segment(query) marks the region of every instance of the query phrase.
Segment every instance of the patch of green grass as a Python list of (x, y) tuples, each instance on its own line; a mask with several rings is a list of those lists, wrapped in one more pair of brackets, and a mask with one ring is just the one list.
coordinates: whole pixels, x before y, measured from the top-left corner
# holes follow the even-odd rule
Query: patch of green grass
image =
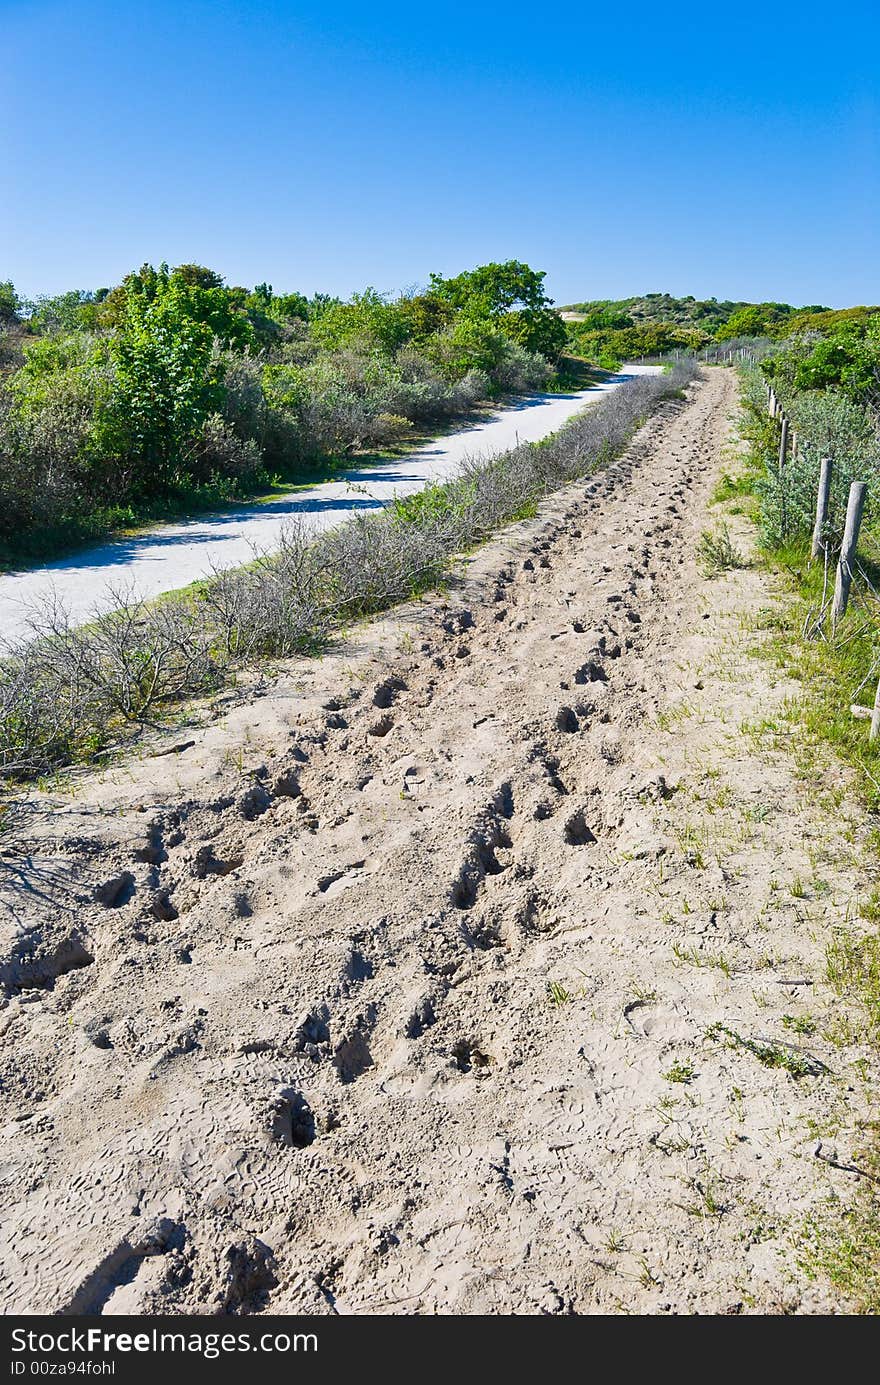
[[(804, 542), (763, 550), (764, 563), (784, 584), (782, 599), (763, 611), (753, 627), (757, 636), (752, 652), (801, 685), (802, 694), (788, 701), (786, 731), (776, 744), (791, 751), (814, 801), (835, 797), (823, 784), (826, 767), (846, 766), (854, 773), (850, 784), (836, 793), (836, 806), (855, 789), (869, 818), (880, 811), (880, 741), (869, 742), (866, 722), (851, 715), (850, 704), (869, 702), (874, 682), (880, 603), (858, 574), (850, 610), (835, 634), (826, 627), (823, 638), (805, 640), (802, 632), (812, 624), (828, 595), (822, 563), (810, 564)], [(798, 1267), (812, 1279), (826, 1278), (859, 1313), (880, 1313), (880, 1126), (870, 1127), (866, 1148), (848, 1160), (864, 1171), (847, 1206), (836, 1194), (810, 1215), (801, 1226), (797, 1249)], [(880, 889), (874, 888), (863, 905), (836, 928), (826, 946), (826, 980), (846, 1004), (836, 1006), (822, 1036), (843, 1047), (868, 1043), (880, 1046)], [(779, 439), (767, 420), (746, 412), (745, 440), (750, 444), (749, 475), (756, 476), (766, 463), (771, 471)], [(859, 563), (877, 590), (876, 568), (867, 555), (877, 547), (877, 519), (869, 514), (861, 530)], [(864, 836), (863, 863), (875, 873), (880, 855), (880, 831), (875, 827)], [(744, 1041), (761, 1060), (787, 1065), (784, 1055), (761, 1041), (757, 1045)], [(781, 1023), (787, 1028), (806, 1035), (813, 1020), (784, 1016)]]
[(810, 1279), (825, 1278), (850, 1302), (857, 1313), (867, 1315), (880, 1314), (880, 1131), (874, 1122), (868, 1147), (854, 1152), (850, 1162), (862, 1171), (850, 1205), (845, 1205), (837, 1195), (831, 1197), (805, 1220), (800, 1229), (797, 1250), (798, 1266)]
[(673, 944), (672, 951), (679, 962), (703, 968), (718, 968), (728, 979), (732, 975), (733, 967), (728, 958), (724, 954), (704, 952), (694, 947), (685, 948), (678, 944)]
[(716, 484), (711, 497), (711, 504), (722, 504), (743, 498), (752, 497), (754, 493), (755, 475), (753, 471), (746, 470), (734, 476), (725, 471)]
[(714, 1039), (721, 1037), (728, 1048), (741, 1048), (751, 1053), (767, 1068), (786, 1070), (792, 1077), (816, 1076), (827, 1069), (824, 1064), (810, 1055), (771, 1040), (748, 1038), (717, 1021), (707, 1031), (707, 1038)]
[(880, 1044), (880, 933), (874, 932), (858, 934), (851, 928), (843, 927), (836, 930), (826, 947), (826, 979), (838, 995), (854, 1002), (864, 1016), (866, 1037)]

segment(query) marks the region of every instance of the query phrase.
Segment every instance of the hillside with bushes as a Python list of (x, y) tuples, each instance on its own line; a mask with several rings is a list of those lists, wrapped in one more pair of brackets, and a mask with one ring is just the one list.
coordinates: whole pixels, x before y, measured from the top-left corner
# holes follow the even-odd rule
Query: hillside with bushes
[(755, 303), (715, 299), (677, 298), (662, 292), (618, 300), (596, 300), (573, 304), (559, 310), (566, 320), (569, 349), (576, 356), (613, 369), (624, 360), (679, 351), (702, 351), (716, 344), (759, 338), (776, 341), (817, 333), (820, 337), (834, 337), (841, 333), (853, 337), (864, 336), (880, 308), (861, 306), (837, 310), (815, 305), (797, 308), (781, 302)]

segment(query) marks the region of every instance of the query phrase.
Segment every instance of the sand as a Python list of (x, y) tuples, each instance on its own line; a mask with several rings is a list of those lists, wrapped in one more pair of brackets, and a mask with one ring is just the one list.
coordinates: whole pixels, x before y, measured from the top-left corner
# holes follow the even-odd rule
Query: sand
[[(104, 773), (80, 775), (66, 791), (34, 793), (0, 859), (3, 978), (9, 993), (0, 1015), (3, 1248), (0, 1252), (0, 1308), (7, 1313), (603, 1314), (836, 1312), (838, 1301), (797, 1267), (798, 1226), (832, 1191), (848, 1199), (858, 1177), (815, 1157), (818, 1128), (845, 1164), (867, 1101), (852, 1064), (868, 1051), (831, 1043), (825, 1030), (840, 1005), (823, 981), (824, 943), (864, 889), (856, 845), (866, 826), (833, 764), (803, 779), (788, 752), (746, 730), (778, 715), (792, 686), (752, 651), (756, 612), (774, 598), (757, 567), (706, 579), (694, 554), (730, 438), (734, 375), (714, 369), (642, 428), (624, 457), (595, 479), (567, 488), (470, 559), (451, 588), (362, 627), (325, 659), (290, 661), (233, 703)], [(789, 1044), (810, 1070), (797, 1079), (726, 1040), (716, 1024), (751, 1041)], [(809, 1039), (782, 1024), (785, 1015), (815, 1018)], [(819, 807), (818, 789), (841, 787), (839, 810)]]

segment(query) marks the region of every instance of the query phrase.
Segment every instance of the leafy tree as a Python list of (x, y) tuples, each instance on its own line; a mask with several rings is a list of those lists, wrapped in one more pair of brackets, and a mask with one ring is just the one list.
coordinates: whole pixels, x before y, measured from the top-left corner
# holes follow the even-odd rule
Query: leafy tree
[(109, 293), (97, 313), (100, 326), (122, 328), (132, 301), (148, 304), (164, 296), (171, 286), (176, 290), (176, 300), (184, 312), (195, 322), (207, 326), (223, 347), (241, 351), (251, 344), (255, 335), (241, 298), (242, 290), (228, 289), (222, 286), (222, 276), (200, 265), (183, 265), (171, 272), (165, 262), (157, 270), (150, 263), (124, 277), (122, 284)]
[(433, 273), (430, 282), (430, 294), (446, 301), (456, 310), (472, 320), (484, 318), (498, 327), (513, 340), (530, 352), (537, 352), (552, 360), (558, 357), (566, 342), (565, 327), (558, 315), (551, 310), (551, 302), (544, 289), (545, 272), (534, 270), (523, 262), (513, 260), (502, 263), (490, 263), (447, 280)]
[(422, 342), (436, 333), (445, 330), (450, 324), (456, 312), (451, 303), (437, 293), (430, 292), (401, 297), (396, 307), (406, 325), (409, 338), (417, 342)]
[(506, 338), (499, 328), (483, 317), (471, 316), (462, 312), (446, 332), (434, 336), (428, 343), (428, 351), (431, 358), (439, 367), (448, 380), (458, 380), (472, 371), (480, 371), (490, 376), (505, 357)]
[(880, 314), (864, 329), (854, 324), (839, 329), (829, 337), (815, 344), (809, 355), (798, 364), (794, 374), (794, 385), (797, 390), (823, 390), (839, 386), (853, 401), (865, 403), (875, 402), (880, 396)]
[(155, 297), (160, 288), (167, 285), (169, 278), (169, 269), (167, 263), (162, 262), (158, 270), (149, 263), (144, 263), (139, 270), (133, 271), (123, 278), (122, 283), (111, 289), (102, 302), (100, 313), (100, 325), (105, 328), (112, 329), (119, 325), (125, 317), (129, 298), (135, 296), (150, 301)]
[(539, 354), (552, 362), (557, 359), (567, 344), (567, 333), (565, 323), (552, 308), (526, 309), (505, 314), (500, 320), (499, 324), (504, 334), (531, 353)]
[(315, 293), (309, 301), (309, 320), (316, 320), (323, 316), (329, 309), (340, 304), (342, 300), (335, 296), (323, 293)]
[(273, 307), (274, 311), (286, 320), (293, 320), (308, 321), (310, 314), (309, 300), (302, 293), (296, 292), (277, 296), (274, 300)]
[(599, 308), (585, 315), (584, 319), (577, 324), (578, 329), (585, 332), (619, 330), (634, 326), (634, 320), (628, 313), (612, 306)]
[(153, 493), (176, 482), (184, 469), (184, 455), (207, 417), (217, 406), (219, 392), (212, 368), (212, 331), (208, 324), (192, 315), (191, 295), (195, 292), (210, 293), (216, 290), (190, 290), (179, 280), (172, 280), (159, 287), (152, 298), (135, 292), (128, 295), (123, 319), (110, 347), (116, 370), (116, 423), (121, 422), (130, 439), (132, 451), (138, 459), (138, 489)]
[(172, 272), (173, 276), (186, 286), (208, 290), (222, 288), (225, 282), (223, 276), (207, 267), (192, 263), (177, 266)]
[(19, 316), (20, 301), (12, 282), (8, 280), (0, 282), (0, 324), (9, 325), (17, 321)]
[(467, 311), (469, 315), (495, 318), (512, 310), (540, 310), (552, 303), (544, 291), (545, 272), (533, 270), (523, 262), (511, 260), (503, 263), (490, 263), (447, 280), (438, 274), (431, 274), (430, 284), (431, 292), (449, 301), (458, 311)]

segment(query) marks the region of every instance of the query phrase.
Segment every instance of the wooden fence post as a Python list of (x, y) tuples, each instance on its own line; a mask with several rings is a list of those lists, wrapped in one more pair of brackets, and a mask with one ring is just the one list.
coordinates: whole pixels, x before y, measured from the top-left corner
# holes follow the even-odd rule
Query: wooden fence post
[(811, 553), (811, 562), (817, 558), (823, 545), (825, 527), (827, 520), (829, 506), (832, 469), (832, 458), (826, 457), (821, 460), (817, 497), (815, 523), (812, 540)]
[(779, 450), (778, 466), (781, 474), (785, 465), (789, 437), (789, 427), (787, 418), (783, 413), (782, 418), (781, 436)]
[(877, 690), (876, 688), (869, 738), (870, 741), (874, 741), (880, 733), (880, 679), (878, 679)]
[(861, 520), (867, 492), (867, 484), (863, 482), (853, 482), (850, 487), (842, 547), (837, 568), (831, 615), (833, 629), (846, 612), (853, 575), (853, 569)]

